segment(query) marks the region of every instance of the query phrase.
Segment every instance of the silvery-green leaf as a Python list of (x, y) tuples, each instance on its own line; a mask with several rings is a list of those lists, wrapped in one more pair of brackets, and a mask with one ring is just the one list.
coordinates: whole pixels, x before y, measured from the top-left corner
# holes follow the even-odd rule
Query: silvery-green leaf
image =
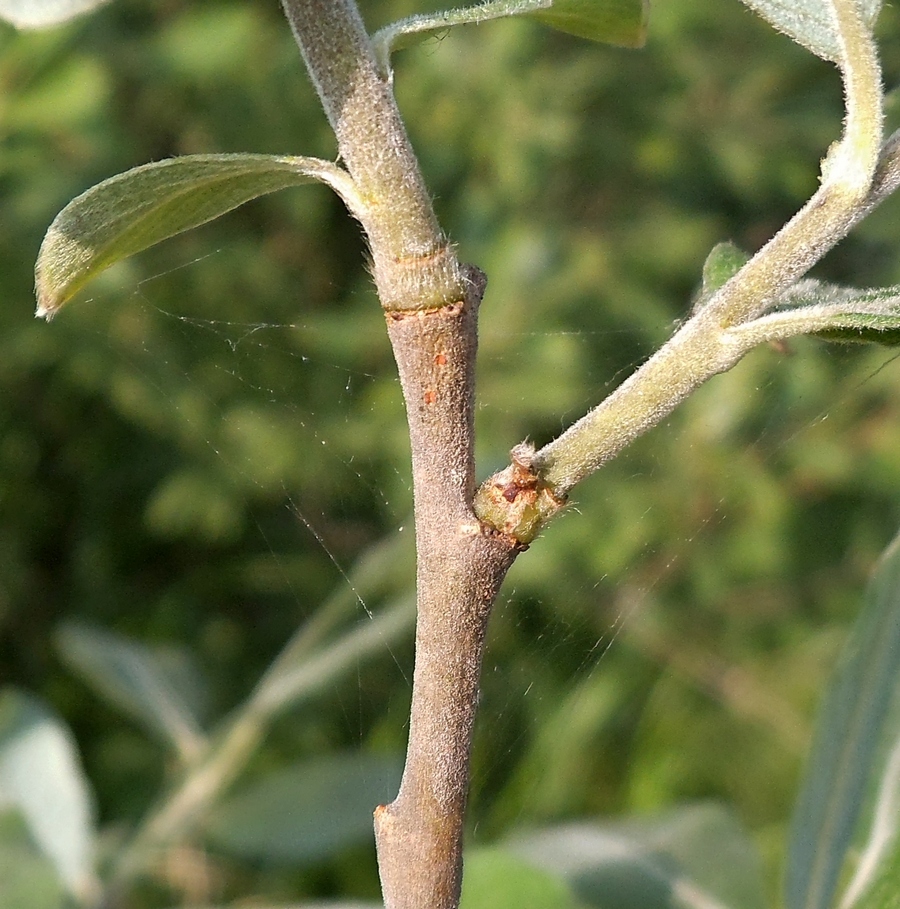
[(94, 887), (93, 863), (94, 823), (89, 786), (81, 768), (76, 748), (68, 728), (37, 700), (19, 691), (7, 688), (0, 692), (0, 801), (13, 806), (21, 813), (36, 844), (52, 862), (60, 879), (72, 895), (84, 898)]
[[(830, 9), (830, 0), (744, 0), (742, 1), (777, 29), (822, 58), (836, 62), (840, 59), (840, 43), (837, 30)], [(869, 29), (873, 28), (881, 8), (882, 0), (858, 0), (860, 12), (864, 23)]]
[(108, 3), (111, 0), (0, 0), (0, 18), (21, 29), (33, 29), (58, 25)]
[(251, 859), (303, 863), (322, 860), (353, 844), (366, 841), (372, 837), (372, 813), (378, 804), (390, 801), (396, 794), (402, 770), (400, 757), (355, 753), (333, 755), (300, 763), (284, 770), (273, 772), (243, 786), (213, 811), (207, 822), (207, 834), (214, 845), (232, 854)]
[(761, 864), (752, 842), (732, 815), (722, 807), (708, 804), (685, 807), (660, 818), (641, 821), (603, 824), (589, 823), (568, 824), (535, 832), (512, 840), (509, 847), (541, 867), (560, 872), (586, 906), (654, 909), (765, 909), (767, 903)]
[(843, 653), (824, 700), (804, 782), (795, 809), (789, 847), (784, 899), (788, 909), (829, 909), (833, 904), (836, 888), (855, 830), (863, 801), (872, 780), (882, 774), (875, 761), (889, 707), (896, 693), (900, 668), (900, 540), (898, 536), (883, 555), (867, 591), (865, 604)]
[(36, 267), (37, 316), (49, 318), (89, 280), (113, 264), (174, 235), (206, 223), (261, 195), (315, 180), (325, 182), (338, 192), (357, 215), (361, 205), (349, 174), (332, 163), (314, 158), (248, 154), (189, 155), (140, 166), (96, 185), (69, 203), (52, 222), (41, 246)]
[(57, 644), (66, 662), (103, 697), (115, 706), (137, 719), (165, 742), (172, 745), (184, 760), (189, 760), (202, 746), (204, 735), (183, 687), (183, 676), (176, 681), (165, 663), (150, 649), (139, 643), (104, 630), (73, 623), (63, 626), (57, 636)]
[(735, 337), (751, 339), (756, 343), (784, 339), (805, 334), (811, 334), (826, 340), (850, 343), (877, 343), (890, 346), (900, 344), (900, 285), (881, 288), (853, 288), (830, 284), (812, 279), (800, 280), (779, 298), (771, 311), (758, 318), (729, 330)]
[(877, 343), (890, 346), (900, 343), (900, 285), (881, 288), (851, 288), (810, 279), (799, 282), (783, 296), (779, 303), (779, 311), (798, 310), (807, 315), (813, 312), (821, 313), (823, 324), (814, 334), (822, 339), (849, 343)]
[[(848, 909), (865, 904), (865, 895), (889, 875), (900, 882), (900, 838), (898, 834), (900, 830), (900, 738), (895, 737), (893, 747), (889, 749), (883, 772), (874, 802), (869, 811), (871, 816), (868, 826), (866, 841), (856, 862), (853, 877), (841, 897), (840, 909)], [(900, 701), (900, 684), (894, 694), (894, 702)]]

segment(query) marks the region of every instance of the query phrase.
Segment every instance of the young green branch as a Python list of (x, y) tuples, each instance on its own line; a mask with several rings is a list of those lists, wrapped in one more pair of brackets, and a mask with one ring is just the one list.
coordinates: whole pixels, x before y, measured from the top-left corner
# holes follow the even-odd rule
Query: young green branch
[[(527, 468), (519, 485), (547, 491), (561, 504), (573, 487), (662, 420), (704, 381), (733, 367), (751, 348), (768, 339), (764, 331), (744, 331), (739, 328), (777, 304), (780, 297), (850, 230), (870, 204), (872, 208), (897, 183), (896, 142), (891, 142), (882, 153), (882, 91), (879, 64), (871, 33), (860, 17), (855, 0), (832, 0), (831, 6), (841, 45), (841, 69), (845, 89), (847, 113), (843, 137), (823, 160), (821, 184), (817, 192), (789, 223), (696, 311), (669, 342), (591, 412), (538, 452), (527, 452)], [(481, 518), (501, 528), (517, 497), (509, 491), (510, 467), (488, 480), (479, 491), (475, 507)], [(880, 160), (882, 177), (875, 191), (873, 183)], [(553, 516), (552, 507), (540, 516), (542, 522)], [(506, 506), (497, 491), (506, 488)], [(773, 337), (780, 336), (775, 325)]]

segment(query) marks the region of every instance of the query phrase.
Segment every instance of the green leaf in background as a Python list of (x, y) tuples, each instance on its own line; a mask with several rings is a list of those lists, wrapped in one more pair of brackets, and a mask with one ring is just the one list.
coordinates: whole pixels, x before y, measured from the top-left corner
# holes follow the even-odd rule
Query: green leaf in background
[(21, 29), (43, 28), (60, 24), (106, 4), (110, 0), (0, 0), (0, 18)]
[(249, 784), (215, 809), (207, 823), (207, 835), (214, 845), (234, 855), (249, 859), (301, 863), (311, 863), (325, 859), (352, 845), (372, 839), (372, 814), (377, 805), (391, 800), (396, 794), (402, 771), (402, 758), (358, 753), (332, 755), (302, 763), (268, 775)]
[(107, 701), (138, 720), (161, 740), (173, 746), (183, 760), (188, 761), (203, 747), (204, 735), (191, 704), (185, 696), (184, 672), (174, 679), (169, 668), (150, 648), (116, 634), (74, 623), (63, 625), (57, 635), (57, 646), (66, 663), (86, 681)]
[(7, 909), (62, 909), (67, 900), (64, 888), (51, 861), (39, 851), (30, 835), (26, 824), (20, 812), (0, 809), (0, 905)]
[(576, 909), (577, 904), (569, 886), (561, 876), (536, 867), (519, 856), (499, 848), (486, 848), (466, 851), (460, 909), (550, 909)]
[(411, 46), (455, 26), (473, 24), (516, 16), (528, 16), (561, 31), (594, 41), (627, 47), (641, 47), (645, 43), (649, 10), (649, 0), (487, 0), (475, 6), (409, 17), (382, 28), (373, 37), (373, 48), (383, 71), (388, 73), (390, 56), (393, 51)]
[(605, 909), (700, 909), (713, 906), (735, 909), (765, 909), (767, 904), (760, 860), (751, 841), (735, 818), (723, 807), (709, 804), (683, 808), (657, 820), (611, 824), (575, 824), (538, 831), (511, 842), (509, 846), (539, 866), (562, 873), (580, 899), (588, 905)]
[(92, 278), (115, 263), (172, 236), (208, 222), (253, 199), (281, 189), (317, 180), (331, 185), (357, 215), (362, 208), (349, 175), (334, 164), (316, 158), (246, 154), (186, 155), (138, 167), (96, 185), (68, 204), (51, 223), (41, 246), (35, 271), (38, 317), (52, 318), (61, 306)]
[(876, 570), (866, 595), (866, 602), (844, 650), (821, 709), (816, 737), (808, 759), (807, 771), (793, 817), (785, 885), (785, 901), (788, 909), (825, 909), (832, 905), (836, 887), (855, 829), (866, 790), (881, 773), (874, 765), (889, 705), (896, 695), (900, 665), (900, 536), (887, 549)]
[[(837, 63), (840, 57), (840, 43), (836, 27), (832, 19), (829, 0), (746, 0), (742, 1), (776, 28), (818, 56)], [(882, 0), (859, 0), (860, 12), (864, 22), (869, 28), (873, 28), (881, 8)]]
[(79, 898), (86, 898), (95, 887), (93, 867), (94, 829), (90, 790), (81, 768), (76, 748), (68, 728), (38, 701), (19, 691), (8, 688), (0, 692), (0, 802), (13, 806), (20, 812), (34, 841), (45, 856), (51, 860), (60, 879), (70, 893)]

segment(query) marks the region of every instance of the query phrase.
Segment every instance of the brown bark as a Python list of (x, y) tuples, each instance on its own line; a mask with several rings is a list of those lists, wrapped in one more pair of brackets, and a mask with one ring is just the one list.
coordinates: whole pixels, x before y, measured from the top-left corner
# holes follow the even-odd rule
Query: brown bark
[(416, 656), (407, 761), (398, 799), (376, 811), (376, 840), (386, 909), (457, 909), (460, 891), (463, 826), (469, 780), (469, 760), (485, 634), (490, 611), (505, 574), (523, 544), (483, 523), (474, 515), (474, 382), (478, 309), (484, 290), (484, 275), (475, 268), (462, 268), (436, 221), (389, 84), (379, 73), (354, 0), (281, 0), (337, 138), (341, 156), (365, 204), (360, 216), (372, 250), (373, 270), (398, 368), (408, 415), (412, 456), (417, 552), (417, 607)]
[(484, 276), (472, 268), (465, 300), (433, 310), (387, 314), (388, 330), (399, 369), (409, 421), (412, 453), (418, 564), (418, 609), (416, 655), (407, 762), (397, 800), (376, 810), (376, 837), (386, 909), (456, 909), (460, 893), (463, 824), (469, 783), (469, 761), (487, 619), (504, 577), (521, 546), (515, 539), (486, 528), (471, 510), (474, 491), (473, 398), (478, 308), (484, 288)]

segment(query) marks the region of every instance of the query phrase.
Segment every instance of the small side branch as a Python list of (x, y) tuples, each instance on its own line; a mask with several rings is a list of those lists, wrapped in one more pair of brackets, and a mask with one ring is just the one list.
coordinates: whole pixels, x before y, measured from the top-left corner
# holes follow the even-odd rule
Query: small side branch
[[(669, 342), (610, 395), (605, 401), (532, 457), (531, 466), (537, 482), (562, 500), (582, 480), (659, 422), (704, 381), (731, 368), (762, 339), (757, 332), (728, 331), (749, 323), (765, 312), (869, 211), (897, 184), (897, 141), (891, 141), (882, 149), (882, 91), (880, 70), (872, 36), (862, 20), (855, 0), (832, 0), (831, 5), (842, 48), (841, 70), (845, 89), (847, 114), (844, 133), (823, 161), (821, 187), (801, 210), (682, 326)], [(479, 514), (497, 526), (503, 526), (494, 513), (480, 507)], [(496, 484), (498, 475), (487, 482), (478, 495), (481, 503), (489, 486)]]

